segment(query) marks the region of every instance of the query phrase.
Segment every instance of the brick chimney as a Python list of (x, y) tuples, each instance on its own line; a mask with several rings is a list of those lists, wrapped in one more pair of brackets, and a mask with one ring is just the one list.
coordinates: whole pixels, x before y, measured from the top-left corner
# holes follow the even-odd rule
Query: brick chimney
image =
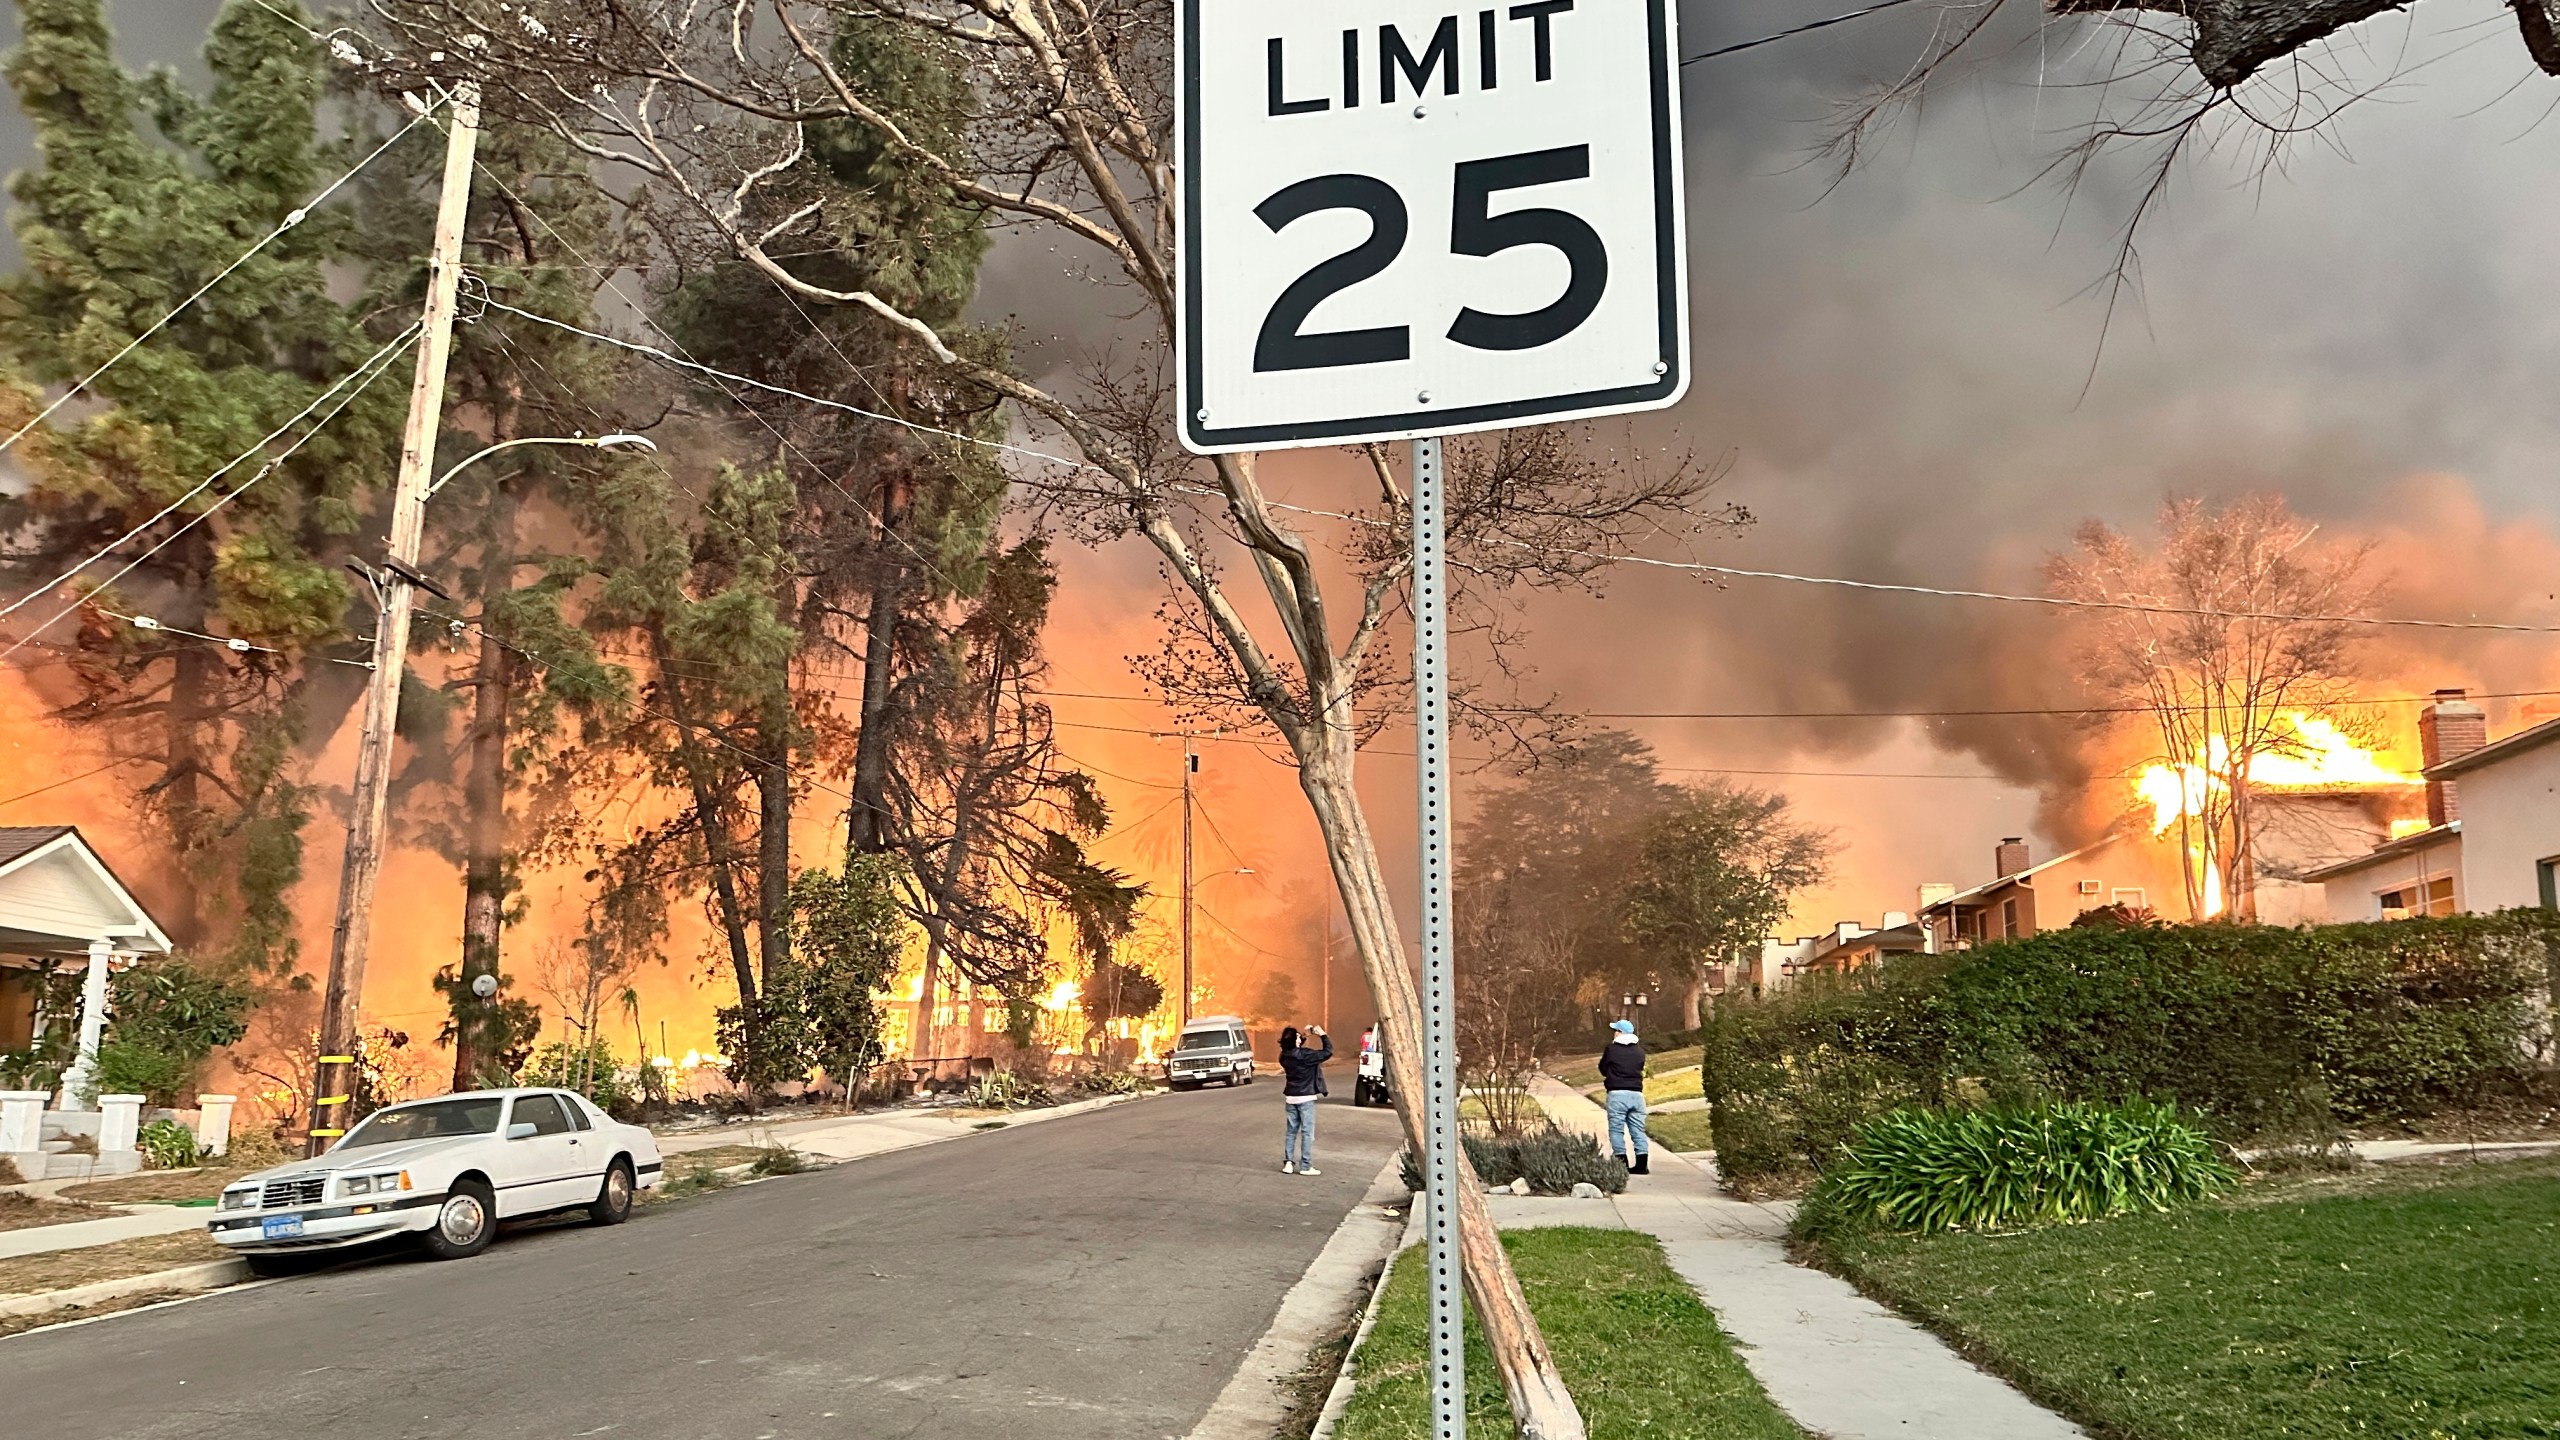
[[(2488, 742), (2485, 711), (2468, 701), (2462, 688), (2435, 690), (2432, 703), (2421, 713), (2418, 726), (2424, 767), (2431, 768), (2482, 748)], [(2456, 782), (2432, 778), (2427, 784), (2428, 818), (2431, 825), (2442, 826), (2460, 819)]]
[(2023, 837), (2005, 837), (1995, 850), (1995, 864), (1996, 876), (2005, 878), (2031, 868), (2030, 847)]

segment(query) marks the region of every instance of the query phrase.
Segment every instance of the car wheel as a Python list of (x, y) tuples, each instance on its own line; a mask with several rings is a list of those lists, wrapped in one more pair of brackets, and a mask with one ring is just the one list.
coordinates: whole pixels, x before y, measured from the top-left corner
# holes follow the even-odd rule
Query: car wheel
[(484, 1250), (494, 1239), (497, 1221), (492, 1190), (483, 1182), (467, 1179), (456, 1182), (437, 1209), (434, 1225), (424, 1235), (423, 1246), (434, 1258), (445, 1260), (465, 1258)]
[(597, 1200), (586, 1209), (587, 1217), (592, 1224), (607, 1226), (620, 1224), (628, 1219), (633, 1209), (636, 1187), (633, 1169), (627, 1159), (616, 1158), (603, 1178)]

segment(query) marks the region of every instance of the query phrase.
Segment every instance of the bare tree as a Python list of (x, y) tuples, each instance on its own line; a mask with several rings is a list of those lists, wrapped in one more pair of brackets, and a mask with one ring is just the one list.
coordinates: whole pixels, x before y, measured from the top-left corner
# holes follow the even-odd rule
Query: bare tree
[(2329, 710), (2352, 699), (2348, 618), (2366, 611), (2377, 597), (2366, 573), (2372, 546), (2322, 544), (2312, 526), (2270, 493), (2215, 506), (2194, 498), (2170, 500), (2159, 513), (2156, 550), (2093, 519), (2079, 530), (2074, 551), (2048, 562), (2048, 588), (2063, 598), (2106, 605), (2130, 604), (2157, 608), (2089, 610), (2079, 664), (2084, 684), (2098, 703), (2139, 710), (2158, 745), (2156, 759), (2178, 778), (2178, 821), (2191, 920), (2216, 914), (2216, 894), (2236, 919), (2255, 920), (2256, 835), (2251, 776), (2263, 756), (2300, 754), (2305, 740), (2287, 715)]
[[(1392, 666), (1380, 649), (1406, 603), (1408, 498), (1392, 466), (1373, 453), (1366, 497), (1323, 516), (1273, 500), (1250, 453), (1194, 462), (1174, 448), (1165, 355), (1176, 309), (1169, 0), (483, 0), (377, 0), (370, 62), (390, 85), (415, 87), (475, 78), (496, 106), (557, 130), (613, 176), (641, 180), (645, 218), (673, 254), (709, 243), (745, 262), (804, 305), (858, 307), (898, 328), (954, 381), (982, 388), (1076, 452), (1073, 464), (1020, 475), (1089, 540), (1137, 536), (1154, 548), (1178, 595), (1177, 628), (1155, 672), (1179, 704), (1251, 720), (1285, 746), (1319, 827), (1381, 1019), (1398, 1097), (1420, 1095), (1418, 1002), (1373, 836), (1355, 787), (1357, 751)], [(793, 257), (802, 233), (832, 200), (809, 155), (848, 136), (899, 152), (998, 227), (1035, 232), (1128, 296), (1135, 358), (1096, 360), (1051, 385), (1030, 381), (871, 290), (827, 283)], [(1684, 540), (1740, 518), (1705, 506), (1709, 473), (1683, 463), (1648, 472), (1599, 461), (1566, 435), (1512, 434), (1456, 448), (1449, 555), (1482, 652), (1499, 654), (1505, 597), (1523, 588), (1585, 586), (1641, 539)], [(1460, 1176), (1466, 1277), (1522, 1436), (1567, 1437), (1585, 1433), (1473, 1184)], [(865, 92), (844, 50), (886, 30), (973, 81), (973, 122), (942, 144), (902, 114), (898, 96)], [(1262, 625), (1250, 620), (1219, 557), (1238, 552), (1273, 613)], [(1495, 736), (1535, 740), (1544, 716), (1478, 706), (1471, 711)], [(1402, 1107), (1408, 1136), (1419, 1141), (1419, 1107)]]

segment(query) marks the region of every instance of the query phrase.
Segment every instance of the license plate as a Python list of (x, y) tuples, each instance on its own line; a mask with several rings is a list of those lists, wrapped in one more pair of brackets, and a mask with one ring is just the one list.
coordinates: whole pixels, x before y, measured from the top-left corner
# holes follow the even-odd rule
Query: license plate
[(266, 1217), (262, 1222), (262, 1238), (270, 1240), (294, 1238), (303, 1235), (303, 1221), (301, 1216)]

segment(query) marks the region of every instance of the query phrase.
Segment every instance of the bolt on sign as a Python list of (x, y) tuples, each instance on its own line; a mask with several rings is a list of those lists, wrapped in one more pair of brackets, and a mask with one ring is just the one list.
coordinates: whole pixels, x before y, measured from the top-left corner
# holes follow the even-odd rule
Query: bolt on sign
[(1527, 0), (1464, 8), (1402, 0), (1178, 0), (1178, 378), (1185, 445), (1200, 453), (1389, 440), (1660, 408), (1677, 402), (1689, 378), (1675, 22), (1672, 0)]

